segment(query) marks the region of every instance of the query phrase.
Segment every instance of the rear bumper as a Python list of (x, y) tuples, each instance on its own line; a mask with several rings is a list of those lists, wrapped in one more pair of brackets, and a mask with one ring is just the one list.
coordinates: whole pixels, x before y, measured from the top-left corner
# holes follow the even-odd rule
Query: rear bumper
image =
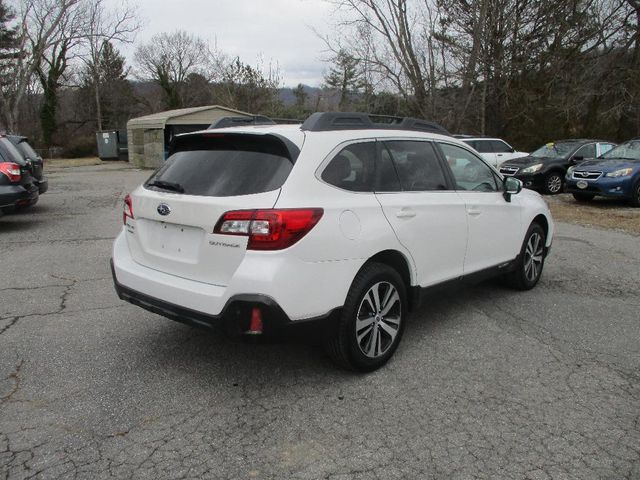
[(41, 180), (35, 180), (34, 178), (34, 183), (35, 183), (39, 190), (39, 194), (42, 194), (48, 191), (48, 181), (47, 177), (43, 176)]
[(28, 185), (4, 185), (0, 186), (0, 208), (19, 206), (28, 206), (37, 202), (39, 194), (38, 188), (30, 184)]
[(322, 316), (301, 320), (292, 321), (272, 298), (264, 295), (235, 295), (227, 301), (220, 314), (212, 315), (177, 305), (137, 291), (120, 284), (116, 276), (113, 259), (110, 260), (115, 289), (120, 299), (172, 320), (191, 326), (211, 330), (222, 330), (230, 336), (240, 336), (249, 332), (253, 308), (259, 308), (262, 319), (262, 330), (261, 337), (280, 337), (298, 334), (306, 336), (323, 337), (334, 329), (341, 309), (335, 309)]

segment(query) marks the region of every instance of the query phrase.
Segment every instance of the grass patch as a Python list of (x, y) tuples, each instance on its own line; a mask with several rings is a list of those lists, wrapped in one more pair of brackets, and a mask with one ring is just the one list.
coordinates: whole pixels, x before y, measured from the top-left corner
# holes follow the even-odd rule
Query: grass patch
[(103, 162), (97, 157), (87, 157), (85, 158), (59, 159), (45, 159), (45, 167), (64, 168), (84, 166), (100, 165)]
[(631, 234), (640, 235), (640, 208), (632, 208), (625, 201), (596, 197), (593, 201), (586, 203), (577, 202), (570, 193), (561, 195), (549, 196), (544, 197), (548, 204), (555, 221), (564, 222), (621, 231)]

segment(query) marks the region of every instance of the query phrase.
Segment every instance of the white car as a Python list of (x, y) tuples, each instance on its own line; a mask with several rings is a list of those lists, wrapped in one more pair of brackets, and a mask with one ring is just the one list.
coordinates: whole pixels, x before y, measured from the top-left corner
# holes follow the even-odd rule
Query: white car
[(505, 161), (527, 156), (528, 152), (523, 152), (517, 151), (502, 139), (496, 138), (458, 136), (461, 140), (476, 150), (488, 162), (493, 166), (497, 168)]
[(302, 328), (325, 340), (330, 354), (341, 365), (366, 372), (379, 367), (389, 359), (399, 343), (409, 312), (417, 307), (421, 294), (432, 288), (499, 274), (519, 290), (536, 286), (552, 242), (554, 227), (547, 205), (537, 193), (523, 189), (520, 180), (503, 177), (464, 143), (450, 137), (440, 126), (413, 119), (400, 119), (390, 124), (374, 123), (366, 114), (315, 113), (301, 125), (243, 126), (178, 135), (168, 161), (124, 200), (123, 227), (113, 246), (112, 269), (119, 298), (186, 324), (210, 327), (221, 324), (234, 333), (265, 336)]

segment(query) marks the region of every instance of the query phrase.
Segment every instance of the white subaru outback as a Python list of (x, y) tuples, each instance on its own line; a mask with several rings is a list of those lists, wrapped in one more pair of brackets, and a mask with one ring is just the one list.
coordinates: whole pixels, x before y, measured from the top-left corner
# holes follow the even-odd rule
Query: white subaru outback
[(391, 357), (401, 339), (408, 313), (418, 305), (421, 293), (431, 288), (501, 274), (514, 288), (528, 290), (538, 283), (553, 238), (553, 222), (547, 206), (538, 193), (523, 189), (517, 178), (504, 178), (467, 145), (449, 136), (442, 127), (422, 120), (372, 117), (365, 114), (315, 113), (301, 125), (242, 126), (203, 131), (177, 136), (167, 162), (125, 199), (122, 231), (114, 242), (112, 264), (115, 287), (120, 298), (180, 322), (212, 328), (220, 324), (233, 333), (267, 336), (301, 328), (323, 335), (330, 354), (340, 365), (363, 371), (377, 369)]

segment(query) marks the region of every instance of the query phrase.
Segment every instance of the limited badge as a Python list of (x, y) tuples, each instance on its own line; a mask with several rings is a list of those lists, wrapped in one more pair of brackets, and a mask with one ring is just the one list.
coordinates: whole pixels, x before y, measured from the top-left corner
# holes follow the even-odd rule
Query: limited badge
[(584, 189), (588, 187), (588, 183), (586, 181), (582, 180), (581, 180), (577, 182), (576, 185), (579, 189)]

